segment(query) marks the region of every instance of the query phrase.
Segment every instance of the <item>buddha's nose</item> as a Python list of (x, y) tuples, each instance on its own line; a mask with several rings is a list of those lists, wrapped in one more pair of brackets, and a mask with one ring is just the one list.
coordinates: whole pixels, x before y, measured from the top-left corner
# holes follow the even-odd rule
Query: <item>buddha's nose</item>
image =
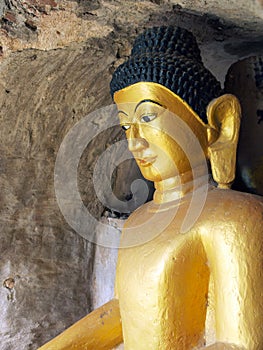
[(147, 141), (143, 136), (140, 131), (138, 126), (136, 125), (131, 125), (130, 131), (128, 136), (127, 137), (128, 143), (128, 147), (131, 152), (137, 152), (142, 150), (148, 147), (149, 145)]

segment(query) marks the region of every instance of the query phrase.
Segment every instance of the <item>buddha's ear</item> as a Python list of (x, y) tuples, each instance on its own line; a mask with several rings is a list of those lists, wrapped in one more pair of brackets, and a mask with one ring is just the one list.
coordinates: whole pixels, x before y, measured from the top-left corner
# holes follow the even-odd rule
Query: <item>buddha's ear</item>
[(208, 154), (210, 161), (214, 180), (218, 183), (218, 187), (223, 188), (230, 188), (235, 177), (236, 159), (236, 152), (238, 140), (241, 115), (241, 109), (240, 104), (237, 98), (230, 94), (226, 94), (210, 102), (207, 108), (207, 114), (209, 126), (208, 131), (208, 142), (209, 140)]

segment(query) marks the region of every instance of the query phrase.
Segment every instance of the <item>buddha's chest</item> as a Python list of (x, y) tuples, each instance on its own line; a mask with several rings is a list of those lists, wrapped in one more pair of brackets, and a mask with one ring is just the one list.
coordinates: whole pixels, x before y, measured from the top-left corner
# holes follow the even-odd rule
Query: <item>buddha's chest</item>
[(204, 326), (209, 274), (203, 247), (200, 241), (194, 233), (181, 234), (176, 229), (176, 225), (171, 224), (158, 236), (144, 244), (120, 250), (118, 263), (116, 287), (120, 303), (126, 349), (187, 349), (197, 344), (202, 337)]
[(143, 244), (127, 248), (120, 249), (119, 254), (117, 272), (117, 277), (118, 285), (127, 293), (133, 290), (132, 294), (134, 295), (138, 292), (143, 294), (143, 289), (147, 295), (147, 289), (157, 290), (161, 284), (165, 284), (170, 279), (176, 279), (177, 283), (183, 283), (190, 278), (189, 274), (194, 274), (194, 271), (202, 266), (207, 264), (207, 259), (201, 242), (198, 236), (190, 231), (186, 234), (181, 234), (177, 225), (170, 225), (161, 233)]

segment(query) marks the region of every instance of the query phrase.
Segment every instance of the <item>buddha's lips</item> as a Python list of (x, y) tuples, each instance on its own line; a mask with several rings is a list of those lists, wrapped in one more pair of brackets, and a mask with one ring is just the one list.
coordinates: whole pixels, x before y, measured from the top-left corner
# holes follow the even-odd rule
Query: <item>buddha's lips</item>
[(148, 166), (152, 164), (156, 161), (157, 157), (158, 156), (154, 156), (154, 157), (136, 158), (136, 161), (142, 166)]

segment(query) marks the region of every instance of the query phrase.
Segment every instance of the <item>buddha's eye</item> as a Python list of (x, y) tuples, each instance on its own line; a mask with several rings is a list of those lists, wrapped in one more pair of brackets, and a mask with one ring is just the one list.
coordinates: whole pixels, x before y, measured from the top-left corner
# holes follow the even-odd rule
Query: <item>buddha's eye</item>
[(152, 114), (149, 114), (141, 116), (140, 120), (142, 121), (140, 122), (146, 123), (150, 122), (156, 118), (157, 116), (158, 115), (154, 113), (150, 113)]
[(123, 130), (127, 131), (130, 127), (130, 125), (123, 125), (121, 126)]

